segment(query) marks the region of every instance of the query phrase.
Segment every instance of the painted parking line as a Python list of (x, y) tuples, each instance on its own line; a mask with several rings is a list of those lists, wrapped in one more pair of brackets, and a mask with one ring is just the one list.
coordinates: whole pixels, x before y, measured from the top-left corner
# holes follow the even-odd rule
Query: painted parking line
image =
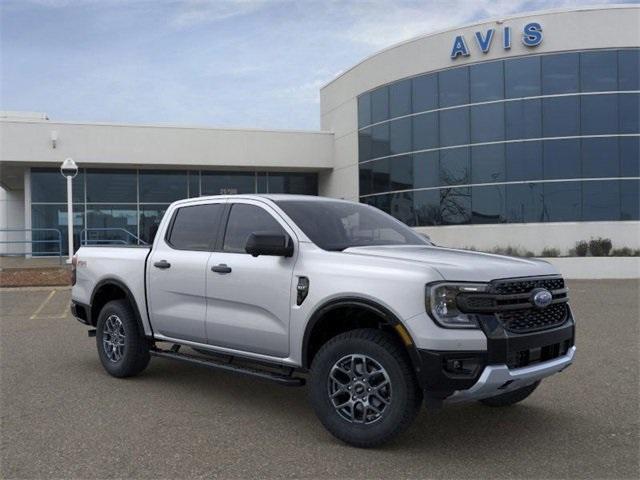
[(38, 315), (44, 308), (48, 303), (54, 296), (56, 294), (57, 290), (52, 290), (49, 294), (36, 310), (31, 316), (30, 319), (32, 320), (36, 319)]

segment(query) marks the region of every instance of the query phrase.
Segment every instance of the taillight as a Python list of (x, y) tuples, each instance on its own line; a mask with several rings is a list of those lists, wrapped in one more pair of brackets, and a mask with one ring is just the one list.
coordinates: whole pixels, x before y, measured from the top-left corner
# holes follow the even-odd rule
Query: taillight
[(77, 264), (78, 258), (77, 260), (77, 255), (73, 255), (71, 263), (71, 284), (73, 287), (76, 283), (76, 272)]

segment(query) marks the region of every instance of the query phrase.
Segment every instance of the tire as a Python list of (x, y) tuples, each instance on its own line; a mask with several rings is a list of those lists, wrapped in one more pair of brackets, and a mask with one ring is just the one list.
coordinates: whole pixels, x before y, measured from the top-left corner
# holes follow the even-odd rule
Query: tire
[[(127, 300), (114, 300), (106, 304), (99, 313), (96, 329), (96, 340), (99, 357), (104, 368), (110, 375), (120, 378), (134, 376), (143, 371), (150, 362), (149, 343), (140, 330), (136, 316)], [(115, 343), (120, 344), (115, 348), (109, 348)]]
[[(373, 329), (358, 329), (336, 336), (323, 345), (314, 358), (311, 367), (309, 381), (309, 391), (310, 401), (317, 416), (326, 429), (337, 438), (353, 446), (367, 448), (375, 447), (387, 442), (407, 428), (418, 414), (423, 398), (423, 394), (417, 383), (406, 351), (392, 335)], [(356, 373), (355, 377), (345, 376), (344, 371), (354, 372), (354, 365)], [(340, 409), (335, 406), (346, 402), (347, 406)], [(367, 364), (367, 374), (363, 373), (362, 365)], [(333, 392), (334, 398), (329, 397)]]
[(534, 392), (540, 383), (540, 380), (534, 383), (525, 387), (492, 397), (480, 400), (482, 404), (492, 407), (504, 407), (513, 405), (524, 400)]

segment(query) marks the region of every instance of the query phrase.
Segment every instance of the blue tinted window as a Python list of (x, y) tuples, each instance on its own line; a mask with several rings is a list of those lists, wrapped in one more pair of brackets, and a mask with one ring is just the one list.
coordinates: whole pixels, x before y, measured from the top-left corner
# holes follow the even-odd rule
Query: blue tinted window
[(544, 221), (549, 222), (580, 221), (581, 217), (581, 182), (549, 182), (543, 184), (544, 202)]
[(359, 161), (363, 161), (372, 158), (373, 147), (372, 146), (371, 128), (360, 131), (358, 136), (359, 140)]
[(542, 114), (541, 109), (542, 101), (538, 99), (524, 100), (505, 102), (505, 120), (506, 130), (505, 135), (507, 140), (533, 138), (540, 138), (542, 135)]
[(575, 136), (579, 134), (579, 96), (571, 96), (565, 97), (547, 98), (543, 99), (543, 136), (548, 137), (571, 136)]
[(640, 122), (639, 118), (640, 114), (640, 94), (621, 94), (617, 95), (619, 99), (619, 133), (640, 133)]
[(636, 49), (632, 50), (622, 50), (618, 52), (618, 60), (619, 90), (640, 90), (640, 82), (639, 78), (640, 74), (640, 49)]
[[(33, 168), (31, 171), (31, 202), (49, 202), (47, 203), (59, 202), (67, 204), (67, 193), (66, 178), (62, 176), (59, 169), (39, 169)], [(72, 190), (73, 202), (84, 202), (84, 174), (81, 169), (72, 182)]]
[[(43, 228), (59, 230), (61, 233), (60, 237), (53, 231), (32, 232), (32, 240), (38, 241), (32, 244), (32, 253), (35, 255), (45, 254), (50, 255), (68, 252), (68, 239), (67, 235), (68, 223), (67, 208), (66, 204), (54, 205), (32, 204), (31, 211), (31, 216), (32, 228), (37, 229)], [(80, 233), (84, 226), (84, 209), (82, 205), (74, 205), (73, 220), (74, 251), (78, 249), (80, 245)], [(18, 244), (7, 244), (7, 252), (17, 252), (22, 245)], [(18, 240), (15, 236), (6, 240)], [(62, 244), (61, 248), (58, 242), (59, 240)], [(59, 172), (56, 173), (61, 176)]]
[(581, 53), (581, 90), (585, 92), (594, 91), (616, 91), (618, 86), (617, 77), (617, 51), (606, 51), (604, 52), (585, 52)]
[(542, 142), (537, 141), (533, 142), (522, 142), (505, 144), (506, 167), (506, 175), (507, 181), (539, 180), (543, 178)]
[(449, 106), (460, 105), (469, 103), (469, 76), (467, 67), (463, 67), (444, 71), (439, 73), (439, 104), (441, 108)]
[(174, 171), (160, 171), (140, 170), (139, 175), (140, 202), (169, 203), (180, 199), (187, 198), (187, 176), (186, 172)]
[(371, 92), (371, 119), (372, 123), (375, 123), (389, 119), (389, 92), (388, 87), (383, 87)]
[(640, 137), (619, 137), (620, 162), (621, 176), (630, 177), (640, 177)]
[(124, 205), (89, 205), (87, 207), (87, 229), (94, 229), (98, 228), (103, 230), (92, 232), (95, 234), (94, 239), (113, 243), (134, 243), (138, 232), (138, 213), (136, 204)]
[(470, 66), (470, 99), (472, 103), (485, 101), (498, 100), (504, 98), (504, 77), (503, 62), (489, 62)]
[(640, 181), (636, 180), (621, 180), (620, 185), (621, 211), (620, 220), (640, 220)]
[(413, 137), (413, 150), (419, 150), (437, 148), (439, 144), (438, 115), (437, 111), (432, 113), (423, 114), (412, 117)]
[(390, 155), (389, 134), (389, 123), (383, 123), (385, 124), (376, 125), (371, 128), (372, 134), (372, 158), (375, 158)]
[(403, 80), (405, 81), (400, 81), (393, 84), (389, 87), (390, 105), (390, 118), (406, 115), (412, 113), (411, 90), (411, 80)]
[(372, 193), (372, 180), (373, 176), (372, 174), (374, 162), (368, 162), (359, 166), (359, 195), (367, 195)]
[(580, 147), (580, 139), (565, 139), (563, 140), (550, 140), (544, 142), (544, 152), (543, 156), (544, 174), (544, 179), (566, 179), (577, 178), (581, 176)]
[(506, 185), (507, 221), (511, 223), (518, 223), (543, 222), (543, 198), (542, 185), (538, 183), (530, 183), (528, 184), (518, 184)]
[(317, 195), (317, 175), (313, 173), (312, 174), (302, 173), (280, 173), (270, 172), (267, 177), (268, 183), (268, 193), (283, 193), (309, 195)]
[(546, 55), (542, 57), (542, 95), (569, 93), (579, 92), (579, 54), (575, 53), (563, 53), (565, 54)]
[(505, 131), (504, 110), (504, 103), (478, 105), (471, 107), (471, 143), (477, 143), (504, 140)]
[(505, 221), (506, 215), (506, 208), (505, 185), (496, 185), (494, 186), (471, 187), (472, 201), (472, 223), (476, 224), (489, 223), (501, 223)]
[(505, 94), (506, 98), (514, 98), (540, 95), (541, 90), (540, 83), (540, 57), (530, 57), (526, 58), (514, 59), (505, 61)]
[(586, 138), (582, 139), (582, 176), (585, 178), (610, 177), (619, 177), (619, 171), (618, 137), (610, 137), (608, 138)]
[(390, 191), (390, 159), (383, 159), (372, 162), (372, 193), (386, 192)]
[(618, 133), (618, 100), (617, 95), (586, 95), (581, 97), (581, 132), (584, 135)]
[(97, 169), (87, 171), (87, 202), (103, 202), (107, 203), (114, 202), (137, 202), (137, 197), (136, 172), (131, 170), (119, 170)]
[(391, 184), (390, 189), (391, 191), (408, 190), (413, 188), (413, 159), (411, 155), (404, 155), (390, 159), (390, 180)]
[(413, 162), (414, 180), (415, 188), (426, 188), (439, 186), (439, 152), (426, 152), (413, 155)]
[(371, 101), (369, 92), (358, 96), (358, 127), (360, 128), (371, 124)]
[(471, 183), (490, 183), (501, 182), (505, 180), (505, 144), (494, 145), (477, 146), (471, 148)]
[(470, 183), (470, 168), (469, 147), (458, 148), (443, 150), (440, 151), (440, 185), (457, 185)]
[(469, 108), (458, 108), (456, 109), (440, 111), (440, 146), (464, 145), (469, 143)]
[(190, 171), (188, 175), (189, 188), (189, 197), (192, 198), (200, 196), (200, 180), (198, 171)]
[(416, 217), (416, 223), (420, 226), (425, 226), (438, 225), (442, 224), (442, 217), (440, 207), (440, 190), (424, 190), (414, 192), (414, 210)]
[(413, 111), (414, 113), (421, 112), (438, 108), (438, 79), (437, 74), (432, 74), (428, 75), (423, 75), (412, 79), (412, 97)]
[(390, 131), (390, 153), (393, 154), (401, 153), (410, 151), (412, 148), (412, 119), (409, 117), (391, 121), (389, 125)]
[(583, 221), (595, 221), (616, 220), (620, 220), (620, 192), (619, 181), (587, 181), (583, 183), (583, 206), (582, 210), (583, 214)]
[(440, 189), (440, 202), (441, 220), (443, 225), (468, 224), (471, 219), (471, 188), (448, 188)]
[(257, 172), (256, 177), (256, 192), (259, 193), (268, 193), (268, 183), (267, 172)]

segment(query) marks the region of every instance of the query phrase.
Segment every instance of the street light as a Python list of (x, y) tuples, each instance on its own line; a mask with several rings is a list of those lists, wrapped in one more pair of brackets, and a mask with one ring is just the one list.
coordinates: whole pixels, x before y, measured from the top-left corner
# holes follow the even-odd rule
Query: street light
[(73, 253), (73, 217), (72, 182), (73, 178), (78, 174), (78, 167), (72, 158), (66, 158), (60, 168), (61, 174), (66, 178), (67, 184), (67, 212), (68, 234), (68, 258), (67, 262), (71, 264)]

